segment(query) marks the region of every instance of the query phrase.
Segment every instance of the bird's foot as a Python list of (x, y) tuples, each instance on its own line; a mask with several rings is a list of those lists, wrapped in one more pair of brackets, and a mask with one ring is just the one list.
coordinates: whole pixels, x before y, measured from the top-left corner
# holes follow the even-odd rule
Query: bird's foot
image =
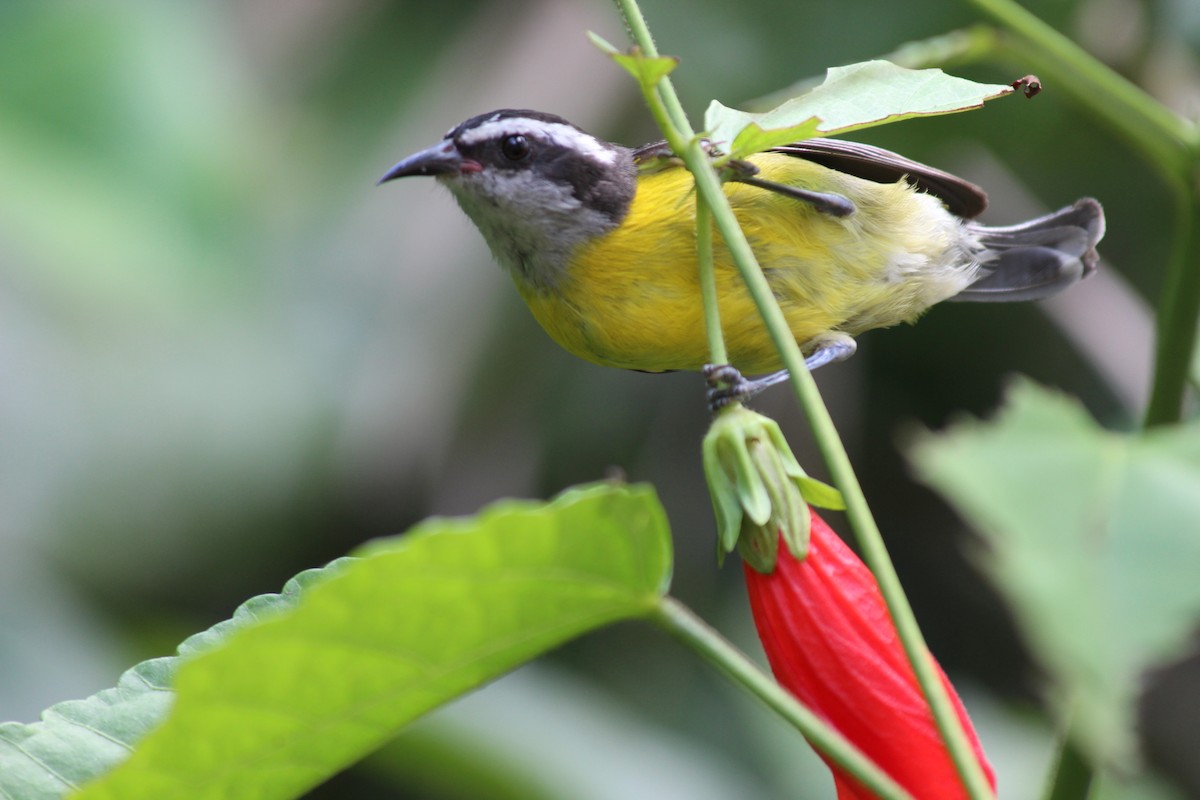
[[(707, 396), (710, 412), (715, 413), (728, 404), (747, 400), (769, 387), (788, 380), (789, 374), (785, 369), (757, 379), (747, 379), (730, 364), (709, 364), (702, 367), (702, 373), (709, 385)], [(853, 338), (843, 333), (830, 333), (807, 343), (811, 353), (805, 360), (806, 366), (810, 372), (829, 363), (847, 359), (855, 353), (857, 345)]]

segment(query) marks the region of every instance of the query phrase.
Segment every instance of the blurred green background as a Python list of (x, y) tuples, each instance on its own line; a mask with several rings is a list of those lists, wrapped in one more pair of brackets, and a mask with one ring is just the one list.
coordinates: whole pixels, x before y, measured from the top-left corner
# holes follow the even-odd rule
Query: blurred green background
[[(674, 592), (759, 658), (737, 564), (714, 566), (714, 528), (698, 457), (706, 416), (698, 376), (629, 374), (576, 362), (545, 338), (450, 197), (431, 182), (372, 187), (386, 167), (470, 115), (508, 105), (558, 112), (603, 137), (636, 145), (655, 136), (631, 81), (584, 40), (586, 29), (622, 42), (622, 26), (610, 4), (596, 0), (385, 2), (381, 0), (102, 0), (3, 0), (0, 16), (0, 719), (32, 721), (45, 706), (112, 686), (123, 669), (228, 616), (249, 595), (277, 591), (288, 577), (431, 514), (464, 514), (499, 496), (543, 497), (614, 471), (656, 484), (671, 517), (678, 552)], [(1101, 275), (1040, 306), (943, 305), (914, 327), (865, 335), (853, 361), (821, 370), (819, 381), (847, 442), (931, 645), (963, 693), (1001, 779), (1002, 798), (1035, 794), (1052, 732), (1037, 708), (1038, 680), (1004, 610), (970, 563), (970, 537), (941, 502), (911, 480), (901, 454), (906, 431), (994, 409), (1008, 376), (1018, 371), (1079, 396), (1106, 425), (1130, 428), (1145, 401), (1152, 313), (1171, 236), (1168, 197), (1144, 163), (1043, 76), (1048, 88), (1033, 103), (1011, 98), (980, 111), (872, 130), (860, 137), (980, 181), (993, 195), (987, 221), (1009, 224), (1089, 194), (1103, 201), (1110, 221)], [(654, 630), (626, 624), (583, 639), (423, 722), (385, 751), (313, 793), (314, 797), (764, 798), (831, 795), (826, 772), (792, 733)], [(683, 57), (676, 84), (696, 119), (712, 96), (733, 105), (809, 76), (978, 21), (966, 4), (949, 0), (644, 1), (662, 51)], [(1035, 11), (1184, 114), (1200, 110), (1200, 8), (1194, 1), (1046, 0)], [(1197, 670), (1185, 662), (1150, 688), (1143, 727), (1149, 755), (1187, 796), (1200, 796)], [(755, 406), (780, 419), (809, 471), (824, 472), (788, 392), (776, 389)], [(966, 77), (1005, 83), (1030, 70), (999, 62), (955, 68)]]

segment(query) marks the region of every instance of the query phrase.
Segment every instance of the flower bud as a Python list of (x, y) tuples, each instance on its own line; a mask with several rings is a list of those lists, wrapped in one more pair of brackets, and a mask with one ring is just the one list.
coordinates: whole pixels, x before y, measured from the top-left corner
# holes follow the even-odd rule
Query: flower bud
[(739, 405), (732, 405), (725, 408), (713, 421), (703, 443), (703, 463), (718, 525), (718, 560), (736, 548), (746, 562), (760, 572), (769, 573), (775, 569), (780, 538), (795, 558), (803, 559), (807, 551), (809, 532), (809, 503), (831, 508), (845, 508), (837, 490), (807, 476), (797, 461), (776, 422)]
[[(746, 564), (744, 570), (752, 613), (767, 658), (778, 682), (806, 706), (839, 731), (911, 795), (922, 800), (966, 800), (966, 793), (919, 685), (872, 573), (825, 523), (813, 513), (809, 554), (802, 563), (781, 552), (774, 573), (765, 575)], [(960, 700), (939, 667), (939, 673), (970, 742), (994, 790), (994, 776)], [(876, 796), (831, 763), (839, 800), (873, 800)]]

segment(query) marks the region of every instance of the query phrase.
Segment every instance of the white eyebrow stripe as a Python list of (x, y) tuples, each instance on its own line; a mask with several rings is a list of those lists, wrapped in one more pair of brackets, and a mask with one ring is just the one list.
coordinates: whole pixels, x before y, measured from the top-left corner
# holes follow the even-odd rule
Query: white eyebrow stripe
[(462, 143), (470, 145), (505, 135), (525, 135), (546, 140), (557, 145), (571, 149), (597, 161), (608, 164), (613, 164), (619, 154), (614, 149), (607, 147), (594, 137), (567, 124), (513, 117), (501, 120), (489, 120), (460, 134), (458, 138)]

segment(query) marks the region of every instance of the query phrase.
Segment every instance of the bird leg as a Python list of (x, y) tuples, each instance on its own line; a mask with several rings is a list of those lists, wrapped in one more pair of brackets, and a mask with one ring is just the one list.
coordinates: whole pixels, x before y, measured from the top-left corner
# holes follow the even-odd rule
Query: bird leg
[[(710, 411), (714, 412), (734, 401), (745, 401), (769, 387), (785, 381), (789, 378), (788, 370), (782, 370), (757, 379), (746, 379), (734, 366), (726, 364), (720, 365), (709, 364), (703, 367), (702, 373), (710, 387), (707, 394)], [(811, 371), (833, 362), (844, 360), (853, 355), (857, 348), (855, 340), (847, 334), (830, 332), (810, 341), (803, 347), (811, 353), (805, 360), (806, 368)]]

